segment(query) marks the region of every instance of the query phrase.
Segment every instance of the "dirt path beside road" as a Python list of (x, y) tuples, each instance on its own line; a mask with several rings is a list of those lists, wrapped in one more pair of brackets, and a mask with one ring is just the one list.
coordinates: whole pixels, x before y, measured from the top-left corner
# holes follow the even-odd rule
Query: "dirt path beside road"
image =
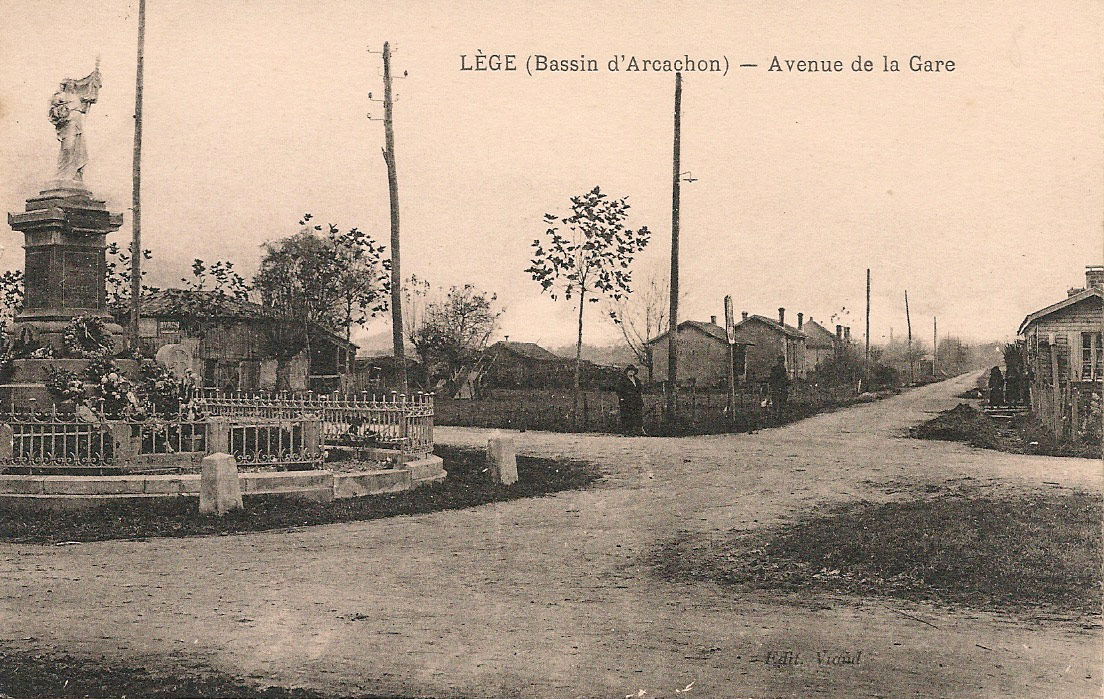
[[(339, 694), (374, 692), (404, 696), (573, 697), (677, 696), (702, 697), (918, 697), (949, 696), (1100, 697), (1101, 632), (1062, 622), (1026, 622), (1002, 615), (867, 599), (783, 600), (769, 593), (738, 593), (710, 584), (657, 580), (646, 561), (654, 547), (682, 530), (707, 534), (765, 526), (820, 502), (890, 497), (878, 484), (971, 478), (996, 488), (1018, 490), (1065, 486), (1100, 490), (1104, 480), (1099, 462), (1006, 454), (906, 438), (906, 429), (951, 406), (976, 377), (969, 376), (754, 434), (669, 439), (515, 432), (519, 452), (586, 459), (598, 463), (607, 477), (594, 489), (426, 515), (241, 536), (98, 543), (64, 547), (0, 544), (0, 641), (10, 648), (54, 649), (119, 662), (204, 660), (218, 669), (275, 684), (308, 686)], [(438, 428), (439, 442), (483, 446), (493, 430)], [(816, 652), (862, 654), (857, 665), (817, 664)], [(794, 652), (800, 664), (765, 663), (768, 653), (783, 660)]]

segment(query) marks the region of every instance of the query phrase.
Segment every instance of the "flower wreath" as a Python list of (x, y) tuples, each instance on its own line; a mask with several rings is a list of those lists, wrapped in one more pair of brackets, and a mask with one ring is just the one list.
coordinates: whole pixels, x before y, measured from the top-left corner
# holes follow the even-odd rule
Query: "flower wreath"
[(78, 316), (72, 319), (66, 327), (63, 334), (64, 345), (70, 353), (83, 357), (98, 357), (111, 355), (113, 348), (113, 341), (102, 320), (96, 317)]
[(46, 378), (45, 387), (48, 393), (58, 400), (75, 400), (84, 397), (84, 387), (83, 382), (75, 373), (59, 367), (50, 366), (46, 370)]

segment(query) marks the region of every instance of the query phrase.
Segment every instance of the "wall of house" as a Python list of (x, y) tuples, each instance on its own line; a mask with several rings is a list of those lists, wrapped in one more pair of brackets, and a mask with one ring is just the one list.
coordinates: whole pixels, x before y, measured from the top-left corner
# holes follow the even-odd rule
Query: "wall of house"
[(747, 351), (747, 381), (754, 383), (766, 381), (779, 355), (786, 355), (786, 362), (791, 378), (805, 378), (807, 370), (807, 362), (804, 339), (791, 338), (760, 322), (752, 321), (741, 324), (736, 329), (736, 341), (751, 343)]
[[(706, 334), (690, 325), (679, 330), (678, 357), (678, 372), (680, 384), (692, 381), (698, 386), (705, 387), (723, 386), (727, 384), (727, 364), (729, 356), (727, 342)], [(665, 337), (651, 344), (653, 367), (653, 379), (656, 383), (667, 381), (668, 359), (668, 345)]]

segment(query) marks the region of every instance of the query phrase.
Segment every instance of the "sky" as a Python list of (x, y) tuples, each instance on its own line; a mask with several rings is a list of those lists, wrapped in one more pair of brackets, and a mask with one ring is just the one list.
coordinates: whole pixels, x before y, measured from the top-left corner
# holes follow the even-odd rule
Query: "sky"
[[(304, 211), (343, 228), (356, 226), (387, 242), (390, 220), (381, 121), (381, 50), (386, 39), (395, 47), (395, 127), (402, 228), (402, 269), (442, 286), (469, 283), (496, 293), (506, 310), (498, 335), (554, 347), (574, 341), (575, 319), (570, 305), (552, 301), (525, 272), (545, 212), (564, 213), (570, 198), (596, 186), (631, 203), (629, 223), (653, 230), (652, 243), (635, 263), (637, 281), (665, 272), (670, 248), (674, 74), (605, 70), (612, 56), (726, 58), (728, 74), (685, 73), (682, 98), (682, 166), (695, 180), (681, 185), (681, 318), (723, 317), (722, 297), (731, 293), (736, 309), (775, 317), (779, 306), (826, 322), (837, 312), (862, 338), (866, 268), (872, 274), (872, 341), (904, 333), (906, 289), (916, 336), (929, 337), (936, 316), (941, 334), (979, 340), (1011, 338), (1025, 314), (1064, 298), (1067, 287), (1083, 285), (1084, 266), (1104, 262), (1104, 2), (975, 2), (970, 10), (945, 2), (634, 3), (342, 2), (147, 0), (142, 183), (143, 244), (153, 250), (147, 281), (164, 287), (178, 284), (194, 258), (231, 260), (251, 276), (265, 242), (293, 234)], [(60, 79), (84, 77), (100, 56), (103, 87), (84, 124), (90, 157), (85, 184), (126, 220), (113, 240), (129, 242), (137, 3), (120, 0), (0, 0), (0, 204), (15, 212), (51, 178), (58, 148), (46, 107)], [(598, 59), (599, 72), (526, 74), (525, 59), (532, 55)], [(462, 71), (461, 55), (517, 54), (518, 72)], [(772, 58), (842, 61), (843, 73), (769, 72)], [(596, 306), (587, 311), (585, 341), (612, 342), (619, 333)], [(22, 266), (22, 239), (10, 230), (0, 235), (0, 268)], [(906, 66), (910, 55), (956, 61), (954, 72), (916, 73)], [(381, 317), (354, 337), (386, 333), (390, 320)], [(849, 70), (858, 55), (875, 62), (871, 73)], [(882, 72), (882, 55), (900, 60), (902, 72)]]

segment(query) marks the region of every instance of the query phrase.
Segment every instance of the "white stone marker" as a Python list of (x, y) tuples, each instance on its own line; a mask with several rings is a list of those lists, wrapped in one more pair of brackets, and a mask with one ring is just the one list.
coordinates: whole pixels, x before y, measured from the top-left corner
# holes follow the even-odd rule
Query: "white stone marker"
[(243, 509), (243, 505), (236, 462), (232, 455), (224, 453), (215, 453), (204, 457), (201, 464), (200, 498), (199, 511), (204, 514), (215, 513), (222, 515), (229, 511)]
[(498, 437), (489, 439), (487, 450), (487, 460), (491, 478), (503, 484), (509, 485), (518, 482), (515, 445), (512, 438), (504, 437)]

